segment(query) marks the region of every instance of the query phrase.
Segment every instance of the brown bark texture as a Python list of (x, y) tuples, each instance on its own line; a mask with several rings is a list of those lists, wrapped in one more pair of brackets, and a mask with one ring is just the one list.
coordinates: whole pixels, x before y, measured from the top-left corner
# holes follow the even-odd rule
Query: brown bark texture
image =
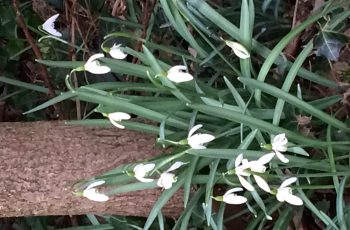
[[(62, 122), (30, 122), (26, 123), (1, 123), (0, 136), (0, 217), (47, 215), (75, 215), (88, 213), (129, 215), (134, 216), (148, 216), (149, 212), (162, 191), (158, 189), (139, 191), (112, 196), (109, 201), (102, 203), (91, 201), (83, 197), (75, 196), (72, 192), (72, 183), (81, 179), (92, 177), (112, 169), (122, 164), (142, 160), (162, 153), (154, 149), (155, 137), (140, 133), (114, 128), (104, 128), (73, 126), (66, 125)], [(162, 211), (165, 216), (178, 216), (183, 208), (179, 193), (169, 201)]]

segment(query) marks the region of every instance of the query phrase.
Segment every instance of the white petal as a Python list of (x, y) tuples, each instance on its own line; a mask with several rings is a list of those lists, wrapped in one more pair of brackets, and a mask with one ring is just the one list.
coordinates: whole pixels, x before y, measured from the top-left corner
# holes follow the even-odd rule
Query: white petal
[(128, 55), (122, 51), (121, 48), (121, 44), (116, 45), (115, 43), (111, 48), (109, 53), (113, 58), (118, 59), (123, 59)]
[(123, 129), (126, 127), (122, 125), (111, 119), (110, 120), (110, 121), (114, 126), (118, 128)]
[(188, 73), (181, 72), (175, 73), (177, 72), (170, 72), (172, 73), (168, 73), (167, 78), (171, 81), (177, 83), (185, 82), (193, 80), (193, 76), (192, 75)]
[(105, 181), (103, 180), (99, 180), (101, 181), (96, 181), (90, 184), (85, 190), (88, 190), (92, 188), (96, 187), (105, 183)]
[(264, 165), (270, 162), (275, 155), (275, 153), (273, 152), (266, 154), (261, 157), (257, 160), (260, 164)]
[(227, 191), (224, 195), (224, 196), (230, 194), (238, 192), (243, 191), (243, 189), (239, 187), (235, 187), (237, 188), (233, 188)]
[(98, 63), (94, 63), (98, 61), (96, 61), (94, 62), (89, 64), (90, 65), (85, 66), (85, 70), (91, 72), (89, 73), (98, 74), (105, 74), (110, 72), (112, 70), (107, 66), (102, 66), (96, 64)]
[(247, 202), (247, 198), (246, 198), (243, 196), (241, 196), (233, 194), (228, 194), (230, 195), (225, 195), (223, 196), (223, 200), (225, 203), (232, 204), (242, 204), (246, 202)]
[(284, 133), (282, 134), (280, 134), (274, 137), (272, 141), (272, 149), (276, 151), (278, 151), (285, 152), (287, 149), (288, 139), (286, 137)]
[(215, 139), (216, 138), (212, 135), (208, 134), (195, 134), (188, 138), (188, 143), (193, 149), (193, 146), (196, 146), (201, 145), (205, 143), (207, 143)]
[(96, 192), (96, 189), (93, 188), (93, 189), (84, 190), (83, 195), (85, 197), (93, 201), (102, 202), (104, 202), (110, 199), (109, 198), (107, 195), (99, 193)]
[(244, 46), (239, 43), (231, 41), (226, 41), (226, 45), (228, 45), (239, 58), (244, 59), (249, 58), (250, 56), (249, 52), (247, 50)]
[(257, 175), (253, 175), (256, 182), (260, 188), (269, 193), (271, 192), (271, 191), (266, 181), (261, 177)]
[(104, 74), (109, 72), (112, 70), (107, 66), (101, 66), (98, 60), (97, 59), (104, 57), (104, 54), (100, 53), (99, 53), (91, 56), (85, 64), (84, 66), (85, 70), (90, 72), (94, 74)]
[(176, 181), (175, 179), (175, 175), (171, 173), (164, 172), (164, 174), (163, 172), (158, 180), (157, 184), (159, 187), (163, 187), (164, 189), (168, 189), (172, 187), (172, 184)]
[(185, 163), (180, 161), (175, 162), (172, 166), (171, 164), (171, 167), (167, 170), (165, 171), (168, 172), (169, 172), (177, 169), (183, 165), (187, 163)]
[(44, 22), (42, 26), (45, 31), (52, 35), (59, 37), (63, 36), (62, 35), (60, 32), (55, 29), (55, 27), (54, 23), (59, 16), (59, 14), (56, 14), (52, 16)]
[(283, 154), (278, 151), (275, 151), (277, 157), (284, 163), (288, 163), (289, 161), (290, 160), (286, 158)]
[(250, 165), (250, 170), (254, 172), (263, 173), (266, 171), (266, 167), (258, 162), (256, 161), (252, 161)]
[(290, 195), (285, 197), (285, 201), (289, 203), (290, 204), (299, 206), (304, 204), (303, 203), (302, 199), (297, 196), (290, 194), (288, 194)]
[(255, 190), (254, 188), (246, 179), (239, 175), (237, 175), (240, 182), (243, 187), (249, 191), (253, 191)]
[(192, 136), (196, 131), (202, 127), (202, 125), (200, 124), (197, 125), (192, 127), (189, 132), (188, 135), (188, 137)]
[(186, 66), (182, 65), (178, 65), (171, 67), (168, 71), (168, 73), (177, 73), (182, 72), (187, 70)]
[(143, 175), (143, 176), (147, 173), (151, 171), (155, 168), (155, 164), (154, 163), (142, 164), (143, 163), (136, 165), (133, 170), (135, 174), (139, 175)]
[(243, 157), (243, 153), (242, 153), (238, 155), (235, 160), (235, 167), (237, 167), (242, 163)]
[(132, 117), (128, 114), (123, 112), (112, 112), (114, 113), (109, 113), (108, 116), (109, 119), (112, 119), (116, 121), (127, 120), (131, 118)]
[(276, 195), (276, 197), (279, 202), (284, 202), (285, 200), (285, 194), (279, 190)]
[(288, 186), (297, 181), (297, 178), (296, 177), (292, 177), (290, 178), (289, 178), (283, 181), (281, 185), (280, 184), (280, 188), (284, 188)]
[(90, 63), (100, 58), (104, 57), (104, 54), (102, 53), (98, 53), (93, 55), (87, 60), (86, 64), (87, 63)]

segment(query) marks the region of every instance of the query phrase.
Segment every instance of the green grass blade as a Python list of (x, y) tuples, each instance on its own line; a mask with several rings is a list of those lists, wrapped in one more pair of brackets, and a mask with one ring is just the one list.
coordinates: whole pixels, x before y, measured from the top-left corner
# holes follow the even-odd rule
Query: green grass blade
[(143, 229), (145, 230), (149, 229), (156, 218), (159, 212), (166, 203), (179, 189), (183, 184), (185, 180), (186, 176), (184, 173), (181, 173), (178, 177), (178, 179), (176, 183), (169, 189), (164, 191), (160, 196), (157, 201), (154, 205), (148, 217)]
[(345, 206), (344, 208), (344, 203), (343, 196), (344, 192), (345, 184), (348, 178), (349, 177), (344, 177), (341, 182), (340, 185), (336, 191), (337, 191), (336, 206), (336, 212), (338, 223), (340, 227), (340, 230), (346, 230), (347, 228), (346, 223), (344, 219), (346, 216), (344, 212)]
[[(284, 48), (300, 33), (307, 27), (309, 26), (324, 16), (324, 12), (320, 10), (316, 13), (310, 16), (304, 21), (300, 24), (292, 29), (274, 48), (266, 59), (264, 63), (260, 69), (260, 71), (257, 78), (258, 81), (265, 81), (265, 79), (273, 63), (275, 63), (277, 58), (281, 53)], [(261, 91), (258, 89), (255, 90), (255, 94), (254, 96), (256, 100), (256, 102), (260, 107), (261, 103)]]
[(213, 193), (213, 189), (215, 184), (215, 177), (217, 172), (217, 168), (220, 162), (220, 159), (216, 159), (218, 160), (213, 161), (210, 166), (210, 170), (208, 183), (206, 185), (205, 201), (205, 205), (207, 205), (206, 215), (207, 223), (208, 227), (210, 225), (212, 214), (212, 201), (211, 197)]
[(111, 96), (104, 96), (86, 92), (84, 92), (77, 90), (75, 93), (81, 100), (93, 103), (100, 104), (116, 108), (116, 110), (132, 113), (148, 119), (160, 122), (167, 119), (167, 124), (172, 125), (170, 126), (178, 127), (186, 129), (188, 128), (188, 124), (181, 120), (173, 118), (140, 106), (130, 103), (124, 101), (120, 101), (115, 98)]
[[(194, 8), (196, 9), (209, 20), (215, 25), (230, 35), (234, 39), (239, 40), (240, 36), (240, 30), (233, 24), (228, 20), (218, 13), (218, 11), (209, 6), (205, 1), (199, 0), (188, 0), (187, 2)], [(322, 85), (329, 87), (337, 88), (339, 86), (333, 81), (331, 81), (316, 74), (302, 68), (298, 71), (298, 75), (301, 77)], [(271, 51), (267, 48), (253, 39), (252, 42), (253, 50), (263, 57), (267, 58)], [(278, 56), (275, 64), (279, 64), (285, 62), (281, 56)], [(289, 68), (292, 63), (288, 62), (287, 68)], [(335, 8), (331, 8), (326, 11), (329, 12)]]
[(189, 199), (191, 190), (191, 186), (192, 178), (194, 174), (199, 158), (198, 156), (195, 156), (191, 159), (189, 167), (186, 169), (186, 173), (187, 177), (184, 184), (184, 205), (185, 209), (187, 207), (187, 203)]
[[(292, 85), (296, 76), (298, 71), (306, 59), (313, 48), (313, 41), (310, 41), (299, 55), (290, 69), (284, 81), (283, 85), (281, 89), (286, 92), (289, 92), (290, 88)], [(283, 99), (279, 98), (278, 99), (275, 107), (275, 111), (272, 124), (273, 123), (275, 125), (279, 125), (280, 120), (281, 116), (284, 106), (285, 102)]]
[(49, 90), (47, 88), (43, 87), (28, 83), (12, 79), (2, 76), (0, 76), (0, 82), (1, 82), (12, 85), (27, 89), (39, 92), (48, 94), (49, 92)]
[[(271, 134), (276, 134), (285, 133), (289, 139), (293, 142), (302, 144), (306, 146), (321, 147), (323, 148), (328, 147), (327, 142), (311, 139), (306, 137), (300, 136), (300, 134), (294, 132), (271, 124), (267, 122), (247, 115), (230, 110), (222, 108), (205, 105), (195, 104), (189, 104), (188, 107), (213, 116), (243, 124), (254, 127), (259, 130), (264, 131)], [(349, 146), (335, 145), (333, 148), (342, 149), (344, 150), (349, 148)]]
[(243, 83), (258, 89), (275, 97), (278, 98), (282, 99), (298, 108), (303, 110), (307, 112), (311, 115), (318, 118), (326, 123), (343, 130), (349, 132), (350, 130), (344, 123), (331, 116), (324, 112), (319, 110), (312, 106), (308, 103), (303, 101), (292, 95), (274, 86), (261, 82), (257, 80), (244, 78), (239, 78), (237, 79)]
[(48, 107), (60, 102), (71, 98), (76, 97), (76, 95), (72, 92), (65, 92), (58, 96), (54, 98), (53, 98), (46, 102), (30, 110), (23, 113), (23, 114), (27, 114), (35, 112), (39, 110), (41, 110)]

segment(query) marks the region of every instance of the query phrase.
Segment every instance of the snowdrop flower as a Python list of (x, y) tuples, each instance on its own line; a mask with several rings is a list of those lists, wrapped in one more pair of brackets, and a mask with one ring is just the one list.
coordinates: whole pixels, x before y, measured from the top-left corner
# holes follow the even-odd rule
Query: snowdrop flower
[(154, 163), (145, 164), (145, 165), (141, 163), (141, 164), (136, 165), (133, 170), (134, 171), (134, 175), (136, 179), (142, 182), (148, 183), (146, 182), (151, 182), (154, 180), (150, 178), (144, 178), (148, 172), (152, 171), (154, 169), (155, 165)]
[(85, 64), (84, 67), (85, 70), (91, 72), (89, 73), (98, 74), (105, 74), (111, 71), (111, 69), (107, 66), (101, 66), (99, 61), (97, 59), (104, 57), (104, 54), (100, 53), (96, 54), (95, 54), (90, 57)]
[(246, 59), (250, 57), (250, 55), (246, 48), (242, 45), (239, 43), (227, 40), (225, 42), (227, 46), (228, 46), (232, 49), (236, 56), (237, 56), (242, 59)]
[(276, 155), (283, 163), (287, 163), (290, 161), (280, 152), (286, 152), (287, 150), (288, 139), (286, 138), (285, 133), (281, 134), (280, 134), (274, 137), (271, 144), (272, 145), (272, 149), (276, 154)]
[(109, 53), (113, 58), (118, 59), (123, 59), (129, 54), (124, 53), (121, 48), (121, 44), (116, 45), (115, 43), (110, 49)]
[(186, 66), (182, 65), (176, 65), (169, 69), (167, 73), (167, 78), (172, 81), (176, 83), (178, 83), (190, 81), (193, 79), (193, 76), (185, 71), (187, 70)]
[(277, 192), (276, 197), (279, 202), (283, 202), (285, 201), (289, 203), (290, 204), (299, 206), (304, 204), (303, 203), (303, 202), (299, 197), (292, 194), (292, 189), (289, 187), (288, 186), (293, 183), (296, 182), (297, 178), (295, 176), (284, 181), (278, 189)]
[(83, 196), (93, 201), (102, 202), (104, 202), (110, 199), (109, 198), (107, 195), (100, 193), (97, 192), (95, 187), (96, 187), (105, 183), (105, 181), (101, 180), (102, 181), (98, 181), (94, 182), (87, 187), (83, 192)]
[(260, 173), (264, 173), (266, 170), (266, 166), (263, 166), (266, 164), (270, 162), (274, 156), (276, 154), (272, 153), (268, 153), (270, 154), (266, 154), (255, 161), (250, 161), (250, 163), (247, 159), (243, 159), (243, 154), (241, 154), (236, 158), (235, 163), (235, 172), (239, 180), (243, 187), (250, 191), (254, 191), (254, 187), (244, 178), (244, 176), (248, 177), (252, 174), (254, 178), (259, 187), (265, 191), (270, 193), (271, 191), (267, 183), (261, 176), (253, 174), (255, 173), (253, 172)]
[[(235, 205), (246, 203), (248, 199), (243, 196), (237, 195), (236, 192), (244, 191), (243, 190), (243, 189), (239, 187), (237, 188), (233, 188), (227, 191), (222, 197), (222, 201), (229, 204), (237, 204)], [(216, 200), (218, 199), (216, 198), (215, 198)]]
[(196, 131), (202, 127), (202, 125), (198, 124), (190, 129), (187, 140), (188, 144), (190, 145), (192, 149), (203, 149), (207, 148), (202, 144), (207, 143), (215, 139), (216, 138), (212, 135), (208, 134), (204, 134), (198, 133), (199, 134), (194, 134)]
[(159, 179), (158, 180), (157, 185), (162, 188), (167, 189), (171, 188), (173, 183), (176, 182), (176, 178), (175, 174), (169, 172), (176, 170), (183, 165), (187, 163), (185, 163), (180, 161), (177, 161), (167, 170), (161, 174)]
[(119, 122), (123, 120), (128, 120), (132, 117), (128, 114), (123, 112), (112, 112), (114, 113), (109, 113), (107, 117), (108, 117), (110, 121), (114, 126), (118, 128), (122, 129), (126, 128), (124, 126), (116, 122)]
[(50, 34), (58, 37), (60, 37), (63, 35), (60, 32), (55, 29), (55, 24), (54, 24), (56, 20), (59, 16), (59, 14), (56, 14), (52, 16), (44, 22), (42, 26), (43, 30), (44, 30)]

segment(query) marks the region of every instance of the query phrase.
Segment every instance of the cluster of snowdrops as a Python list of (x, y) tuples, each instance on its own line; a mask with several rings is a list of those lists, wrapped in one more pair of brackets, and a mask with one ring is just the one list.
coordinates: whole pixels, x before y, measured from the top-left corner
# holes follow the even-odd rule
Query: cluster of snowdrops
[[(278, 201), (283, 202), (287, 202), (293, 205), (302, 205), (303, 201), (297, 196), (293, 195), (290, 185), (298, 180), (295, 176), (283, 181), (279, 187), (271, 188), (262, 176), (265, 172), (269, 163), (275, 156), (284, 163), (290, 162), (282, 153), (287, 151), (288, 140), (285, 134), (279, 134), (272, 139), (271, 144), (264, 145), (264, 148), (272, 151), (262, 156), (257, 160), (250, 161), (244, 158), (243, 154), (238, 155), (235, 161), (235, 167), (227, 172), (223, 175), (236, 175), (243, 188), (249, 191), (254, 191), (255, 189), (249, 177), (253, 177), (256, 183), (261, 189), (270, 194), (275, 195)], [(173, 172), (181, 167), (186, 167), (187, 162), (175, 161), (166, 171), (162, 172), (157, 171), (160, 175), (156, 180), (153, 175), (147, 175), (155, 169), (156, 163), (139, 164), (134, 167), (132, 172), (127, 172), (129, 176), (134, 176), (139, 182), (148, 183), (157, 180), (157, 185), (164, 189), (170, 189), (177, 180), (176, 174)], [(191, 128), (186, 139), (179, 142), (176, 144), (187, 145), (192, 149), (205, 149), (207, 144), (215, 139), (214, 135), (203, 133), (195, 133), (203, 126), (199, 124)], [(84, 65), (73, 70), (71, 73), (75, 71), (87, 71), (94, 74), (104, 74), (112, 71), (108, 66), (102, 65), (98, 60), (104, 56), (103, 52), (91, 56)], [(190, 81), (194, 79), (192, 75), (187, 72), (186, 66), (180, 65), (176, 65), (169, 69), (163, 76), (168, 78), (171, 82), (180, 83)], [(247, 198), (237, 193), (244, 191), (242, 187), (235, 187), (228, 190), (224, 195), (212, 197), (213, 199), (230, 204), (243, 204), (247, 202)], [(108, 196), (98, 191), (98, 186), (103, 185), (105, 181), (99, 180), (91, 183), (83, 190), (82, 195), (91, 200), (99, 202), (104, 202), (110, 199)], [(126, 128), (119, 122), (132, 118), (129, 114), (122, 112), (112, 112), (114, 113), (104, 114), (114, 126), (121, 129)], [(236, 42), (225, 40), (224, 42), (229, 46), (238, 57), (244, 59), (250, 57), (249, 53), (244, 46)], [(60, 16), (57, 14), (47, 20), (42, 26), (43, 30), (53, 36), (62, 37), (61, 33), (55, 29), (54, 22)], [(111, 57), (117, 59), (123, 59), (129, 55), (123, 52), (123, 48), (121, 44), (115, 44), (107, 50)], [(68, 74), (67, 78), (71, 77)]]

